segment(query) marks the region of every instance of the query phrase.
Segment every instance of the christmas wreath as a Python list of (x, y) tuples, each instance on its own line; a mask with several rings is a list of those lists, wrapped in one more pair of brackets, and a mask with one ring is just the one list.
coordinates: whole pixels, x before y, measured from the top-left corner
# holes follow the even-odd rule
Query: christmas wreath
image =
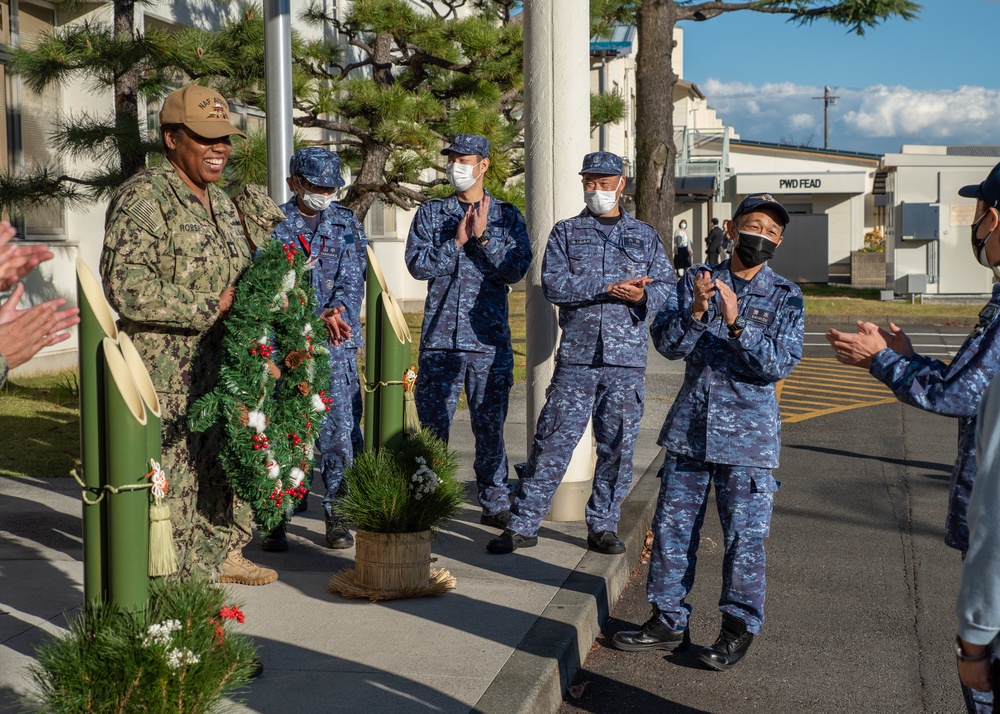
[(221, 421), (223, 434), (219, 457), (235, 494), (252, 507), (255, 521), (263, 532), (269, 532), (282, 523), (286, 509), (306, 497), (314, 456), (314, 441), (321, 429), (332, 400), (324, 391), (329, 384), (330, 366), (325, 341), (326, 329), (317, 314), (317, 303), (309, 280), (305, 257), (293, 247), (269, 239), (237, 285), (234, 304), (225, 321), (222, 364), (216, 389), (197, 400), (189, 414), (189, 427), (199, 433)]

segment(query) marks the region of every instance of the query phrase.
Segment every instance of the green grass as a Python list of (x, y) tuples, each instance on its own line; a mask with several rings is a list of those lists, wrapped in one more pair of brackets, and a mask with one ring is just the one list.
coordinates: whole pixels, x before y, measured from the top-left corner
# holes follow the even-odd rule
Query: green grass
[(79, 415), (76, 372), (64, 372), (47, 376), (10, 379), (0, 395), (0, 475), (18, 477), (69, 476), (79, 461)]
[(981, 309), (984, 301), (976, 302), (939, 302), (922, 304), (903, 301), (880, 301), (878, 289), (860, 288), (852, 288), (847, 286), (821, 285), (819, 286), (802, 286), (806, 316), (860, 316), (905, 318), (910, 317), (976, 317)]

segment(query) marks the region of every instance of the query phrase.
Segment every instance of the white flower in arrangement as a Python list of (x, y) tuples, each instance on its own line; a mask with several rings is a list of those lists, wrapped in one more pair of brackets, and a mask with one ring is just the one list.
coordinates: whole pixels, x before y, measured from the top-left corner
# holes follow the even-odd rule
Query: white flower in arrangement
[(181, 629), (181, 623), (177, 620), (167, 620), (161, 623), (157, 623), (149, 626), (147, 633), (143, 640), (143, 647), (150, 647), (154, 645), (165, 647), (170, 643), (173, 632)]
[(434, 471), (428, 466), (425, 458), (421, 457), (416, 457), (415, 461), (419, 464), (419, 468), (411, 477), (412, 486), (415, 500), (420, 500), (426, 495), (433, 493), (441, 482)]
[(305, 336), (309, 335), (312, 331), (312, 325), (310, 322), (306, 322), (302, 330), (302, 335)]
[(326, 406), (318, 393), (313, 393), (311, 398), (312, 410), (315, 412), (326, 412)]
[(300, 469), (294, 466), (290, 471), (289, 475), (291, 479), (292, 487), (297, 489), (301, 484), (305, 478), (305, 473)]
[(172, 670), (176, 670), (185, 665), (198, 664), (201, 658), (189, 649), (183, 649), (175, 648), (167, 654), (167, 664)]
[(276, 480), (280, 478), (280, 466), (276, 460), (275, 460), (272, 452), (268, 451), (267, 454), (268, 461), (265, 463), (268, 470), (268, 475), (272, 480)]
[(289, 270), (286, 274), (283, 281), (282, 289), (285, 294), (290, 291), (295, 287), (296, 281), (296, 274), (294, 270)]
[(314, 447), (312, 443), (306, 443), (303, 449), (303, 452), (307, 459), (313, 459), (315, 454)]
[(257, 342), (262, 345), (266, 345), (268, 342), (268, 336), (266, 333), (265, 335), (258, 339)]
[(267, 420), (265, 415), (262, 411), (254, 410), (247, 413), (247, 425), (251, 427), (259, 434), (265, 432)]

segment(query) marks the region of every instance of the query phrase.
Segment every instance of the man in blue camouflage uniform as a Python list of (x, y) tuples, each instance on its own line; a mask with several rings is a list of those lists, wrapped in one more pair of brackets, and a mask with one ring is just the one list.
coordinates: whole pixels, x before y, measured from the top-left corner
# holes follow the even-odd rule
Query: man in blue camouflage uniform
[[(914, 353), (909, 337), (891, 322), (887, 331), (870, 322), (859, 322), (856, 335), (832, 330), (826, 335), (841, 362), (869, 369), (871, 374), (889, 387), (900, 401), (933, 413), (958, 418), (958, 454), (951, 474), (945, 536), (946, 544), (965, 553), (969, 545), (967, 510), (976, 473), (975, 433), (977, 412), (982, 395), (1000, 367), (1000, 284), (995, 284), (990, 300), (980, 313), (978, 323), (949, 364)], [(997, 214), (1000, 203), (1000, 163), (981, 184), (963, 187), (958, 195), (977, 200), (972, 231), (973, 252), (978, 262), (1000, 276), (1000, 221)], [(968, 712), (992, 712), (993, 692), (980, 692), (962, 686)]]
[(780, 243), (790, 216), (770, 194), (749, 195), (738, 207), (729, 228), (735, 247), (733, 257), (717, 266), (695, 265), (678, 286), (678, 303), (659, 312), (650, 330), (657, 350), (667, 358), (686, 360), (684, 383), (660, 433), (659, 442), (667, 451), (660, 473), (661, 487), (652, 527), (654, 535), (646, 593), (655, 611), (641, 630), (616, 633), (614, 646), (627, 651), (684, 649), (690, 642), (688, 627), (691, 606), (684, 601), (694, 581), (698, 543), (710, 489), (714, 483), (725, 548), (721, 599), (722, 627), (715, 644), (700, 651), (698, 657), (711, 668), (726, 671), (742, 659), (764, 621), (765, 579), (764, 540), (768, 534), (774, 494), (780, 486), (771, 473), (779, 465), (780, 423), (775, 384), (787, 376), (801, 359), (804, 333), (803, 299), (797, 286), (774, 273), (765, 263)]
[[(357, 365), (357, 351), (363, 344), (360, 314), (364, 294), (367, 263), (366, 251), (367, 239), (361, 224), (352, 211), (334, 202), (336, 191), (344, 185), (339, 155), (320, 147), (308, 147), (295, 152), (290, 162), (290, 176), (286, 182), (295, 196), (280, 208), (288, 217), (274, 229), (274, 237), (306, 254), (320, 312), (329, 332), (332, 374), (329, 395), (333, 400), (317, 442), (320, 453), (320, 469), (326, 491), (323, 501), (328, 546), (337, 549), (351, 548), (354, 541), (346, 524), (335, 512), (335, 503), (345, 468), (364, 447), (360, 425), (363, 403)], [(286, 529), (282, 526), (262, 541), (264, 550), (287, 551)]]
[(675, 304), (675, 277), (658, 234), (650, 225), (640, 222), (618, 206), (624, 183), (621, 158), (606, 151), (586, 155), (581, 173), (586, 207), (579, 215), (556, 223), (548, 239), (542, 271), (543, 294), (558, 307), (562, 335), (554, 373), (538, 422), (532, 450), (511, 509), (512, 516), (504, 533), (487, 544), (488, 552), (501, 554), (537, 544), (537, 531), (589, 420), (593, 418), (597, 455), (592, 494), (586, 509), (589, 547), (606, 554), (624, 553), (625, 547), (616, 534), (621, 504), (632, 482), (632, 458), (644, 405), (648, 332), (646, 320), (663, 306)]
[(426, 201), (418, 210), (411, 225), (405, 249), (405, 261), (412, 277), (428, 282), (421, 336), (415, 400), (421, 424), (447, 442), (463, 384), (466, 391), (476, 449), (474, 468), (482, 511), (481, 523), (502, 529), (509, 518), (508, 465), (503, 432), (513, 380), (513, 356), (508, 319), (508, 292), (526, 273), (533, 256), (523, 216), (515, 206), (491, 197), (483, 185), (489, 162), (489, 140), (474, 134), (458, 134), (441, 153), (448, 156), (447, 175), (456, 192), (446, 198)]

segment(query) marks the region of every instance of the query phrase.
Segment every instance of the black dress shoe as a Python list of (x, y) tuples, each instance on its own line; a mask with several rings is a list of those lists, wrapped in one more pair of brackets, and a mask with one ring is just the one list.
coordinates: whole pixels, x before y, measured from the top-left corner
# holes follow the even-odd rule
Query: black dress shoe
[(587, 540), (589, 548), (605, 554), (620, 554), (626, 552), (626, 545), (618, 538), (616, 533), (611, 531), (602, 531), (600, 532), (589, 532)]
[(350, 549), (354, 544), (354, 539), (344, 521), (336, 516), (327, 516), (325, 520), (326, 530), (326, 539), (330, 548), (335, 549)]
[(618, 649), (626, 651), (645, 651), (649, 650), (682, 651), (687, 649), (690, 644), (689, 630), (672, 630), (660, 620), (658, 613), (654, 608), (653, 614), (640, 630), (617, 632), (612, 639), (613, 646)]
[(260, 544), (261, 549), (268, 552), (283, 552), (289, 549), (286, 532), (286, 525), (283, 523), (270, 533), (263, 537)]
[(486, 548), (489, 553), (496, 554), (504, 554), (511, 553), (519, 548), (536, 546), (538, 540), (537, 536), (527, 537), (505, 528), (503, 534), (489, 541)]
[(483, 525), (499, 529), (500, 531), (505, 530), (511, 516), (509, 509), (492, 514), (488, 514), (484, 513), (481, 515), (480, 522)]
[(730, 669), (738, 663), (746, 654), (754, 638), (754, 634), (747, 631), (746, 624), (740, 619), (728, 614), (723, 614), (722, 626), (718, 638), (712, 646), (704, 648), (697, 655), (699, 660), (712, 669), (723, 671)]

